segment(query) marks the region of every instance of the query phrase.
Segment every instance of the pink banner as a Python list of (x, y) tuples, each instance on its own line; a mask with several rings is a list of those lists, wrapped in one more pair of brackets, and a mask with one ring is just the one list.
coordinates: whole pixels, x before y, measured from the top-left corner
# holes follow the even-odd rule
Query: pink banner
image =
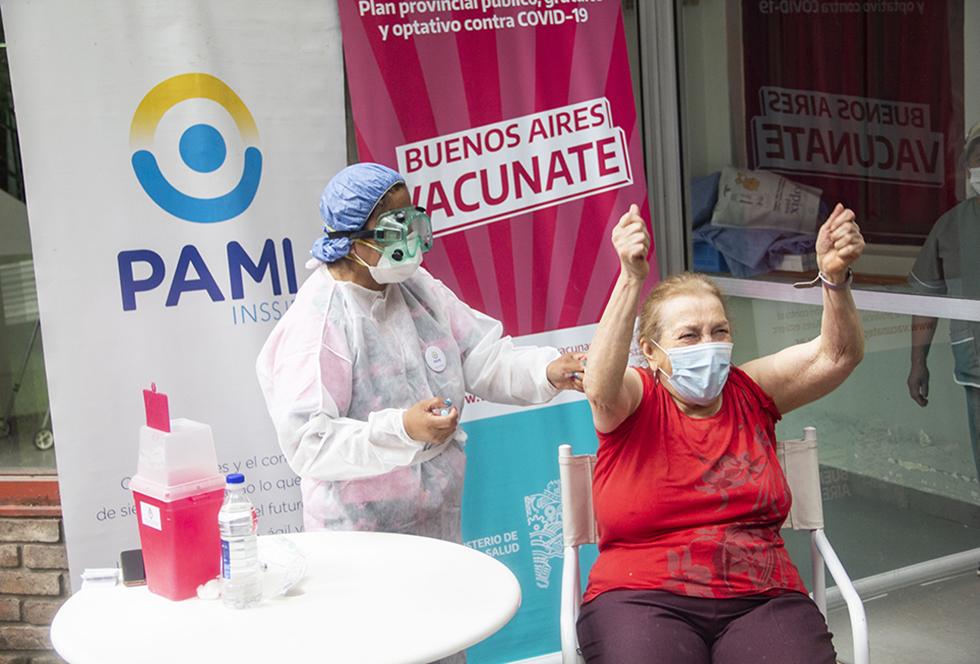
[(343, 40), (360, 159), (381, 162), (404, 173), (416, 204), (429, 210), (438, 239), (424, 265), (472, 306), (501, 320), (507, 332), (516, 336), (597, 322), (618, 272), (618, 260), (609, 243), (610, 230), (632, 202), (640, 204), (644, 217), (649, 219), (639, 120), (635, 106), (620, 5), (617, 0), (447, 0), (384, 2), (340, 0)]

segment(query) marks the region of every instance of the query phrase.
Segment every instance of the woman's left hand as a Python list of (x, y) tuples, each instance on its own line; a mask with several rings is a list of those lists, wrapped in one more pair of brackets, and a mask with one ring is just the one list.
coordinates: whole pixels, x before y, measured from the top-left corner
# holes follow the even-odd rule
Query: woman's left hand
[(816, 245), (818, 269), (829, 279), (838, 284), (845, 280), (848, 267), (863, 253), (865, 243), (855, 219), (854, 212), (838, 203), (826, 221), (819, 230)]
[(583, 379), (586, 354), (569, 352), (562, 355), (547, 366), (547, 378), (554, 387), (564, 390), (568, 389), (583, 392)]

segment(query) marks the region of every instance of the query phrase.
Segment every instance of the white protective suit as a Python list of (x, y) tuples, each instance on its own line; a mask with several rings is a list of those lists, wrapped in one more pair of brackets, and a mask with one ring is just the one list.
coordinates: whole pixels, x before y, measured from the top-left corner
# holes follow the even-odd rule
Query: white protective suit
[(460, 542), (460, 508), (465, 465), (465, 432), (460, 428), (444, 444), (432, 446), (412, 440), (403, 429), (403, 410), (433, 396), (447, 397), (462, 412), (466, 391), (490, 401), (521, 405), (547, 402), (559, 392), (546, 378), (546, 366), (560, 354), (553, 348), (515, 347), (510, 337), (502, 336), (502, 324), (466, 305), (421, 267), (409, 280), (374, 291), (350, 282), (336, 281), (322, 263), (301, 287), (294, 302), (268, 338), (257, 360), (258, 377), (284, 453), (292, 469), (301, 477), (305, 530), (366, 530), (416, 534)]

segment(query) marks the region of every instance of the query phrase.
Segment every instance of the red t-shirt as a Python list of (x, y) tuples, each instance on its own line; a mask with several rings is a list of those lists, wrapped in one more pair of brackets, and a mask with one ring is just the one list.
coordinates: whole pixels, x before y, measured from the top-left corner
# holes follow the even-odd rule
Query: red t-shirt
[(781, 417), (772, 399), (744, 372), (733, 366), (723, 390), (721, 410), (709, 418), (695, 419), (684, 414), (651, 371), (642, 369), (643, 396), (638, 409), (611, 433), (600, 433), (594, 480), (594, 503), (599, 532), (599, 556), (591, 571), (584, 602), (612, 589), (660, 589), (687, 596), (722, 598), (806, 590), (786, 550), (779, 531), (789, 511), (792, 497), (775, 453), (775, 424)]

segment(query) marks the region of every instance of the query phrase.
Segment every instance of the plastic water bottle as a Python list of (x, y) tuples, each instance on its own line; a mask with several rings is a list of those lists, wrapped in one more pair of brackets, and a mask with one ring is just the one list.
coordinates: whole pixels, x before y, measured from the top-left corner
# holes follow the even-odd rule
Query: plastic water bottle
[(263, 596), (257, 547), (257, 517), (255, 509), (245, 494), (244, 476), (238, 473), (226, 475), (226, 491), (224, 501), (218, 514), (221, 543), (221, 571), (223, 582), (222, 595), (225, 605), (234, 608), (248, 608), (258, 604)]

